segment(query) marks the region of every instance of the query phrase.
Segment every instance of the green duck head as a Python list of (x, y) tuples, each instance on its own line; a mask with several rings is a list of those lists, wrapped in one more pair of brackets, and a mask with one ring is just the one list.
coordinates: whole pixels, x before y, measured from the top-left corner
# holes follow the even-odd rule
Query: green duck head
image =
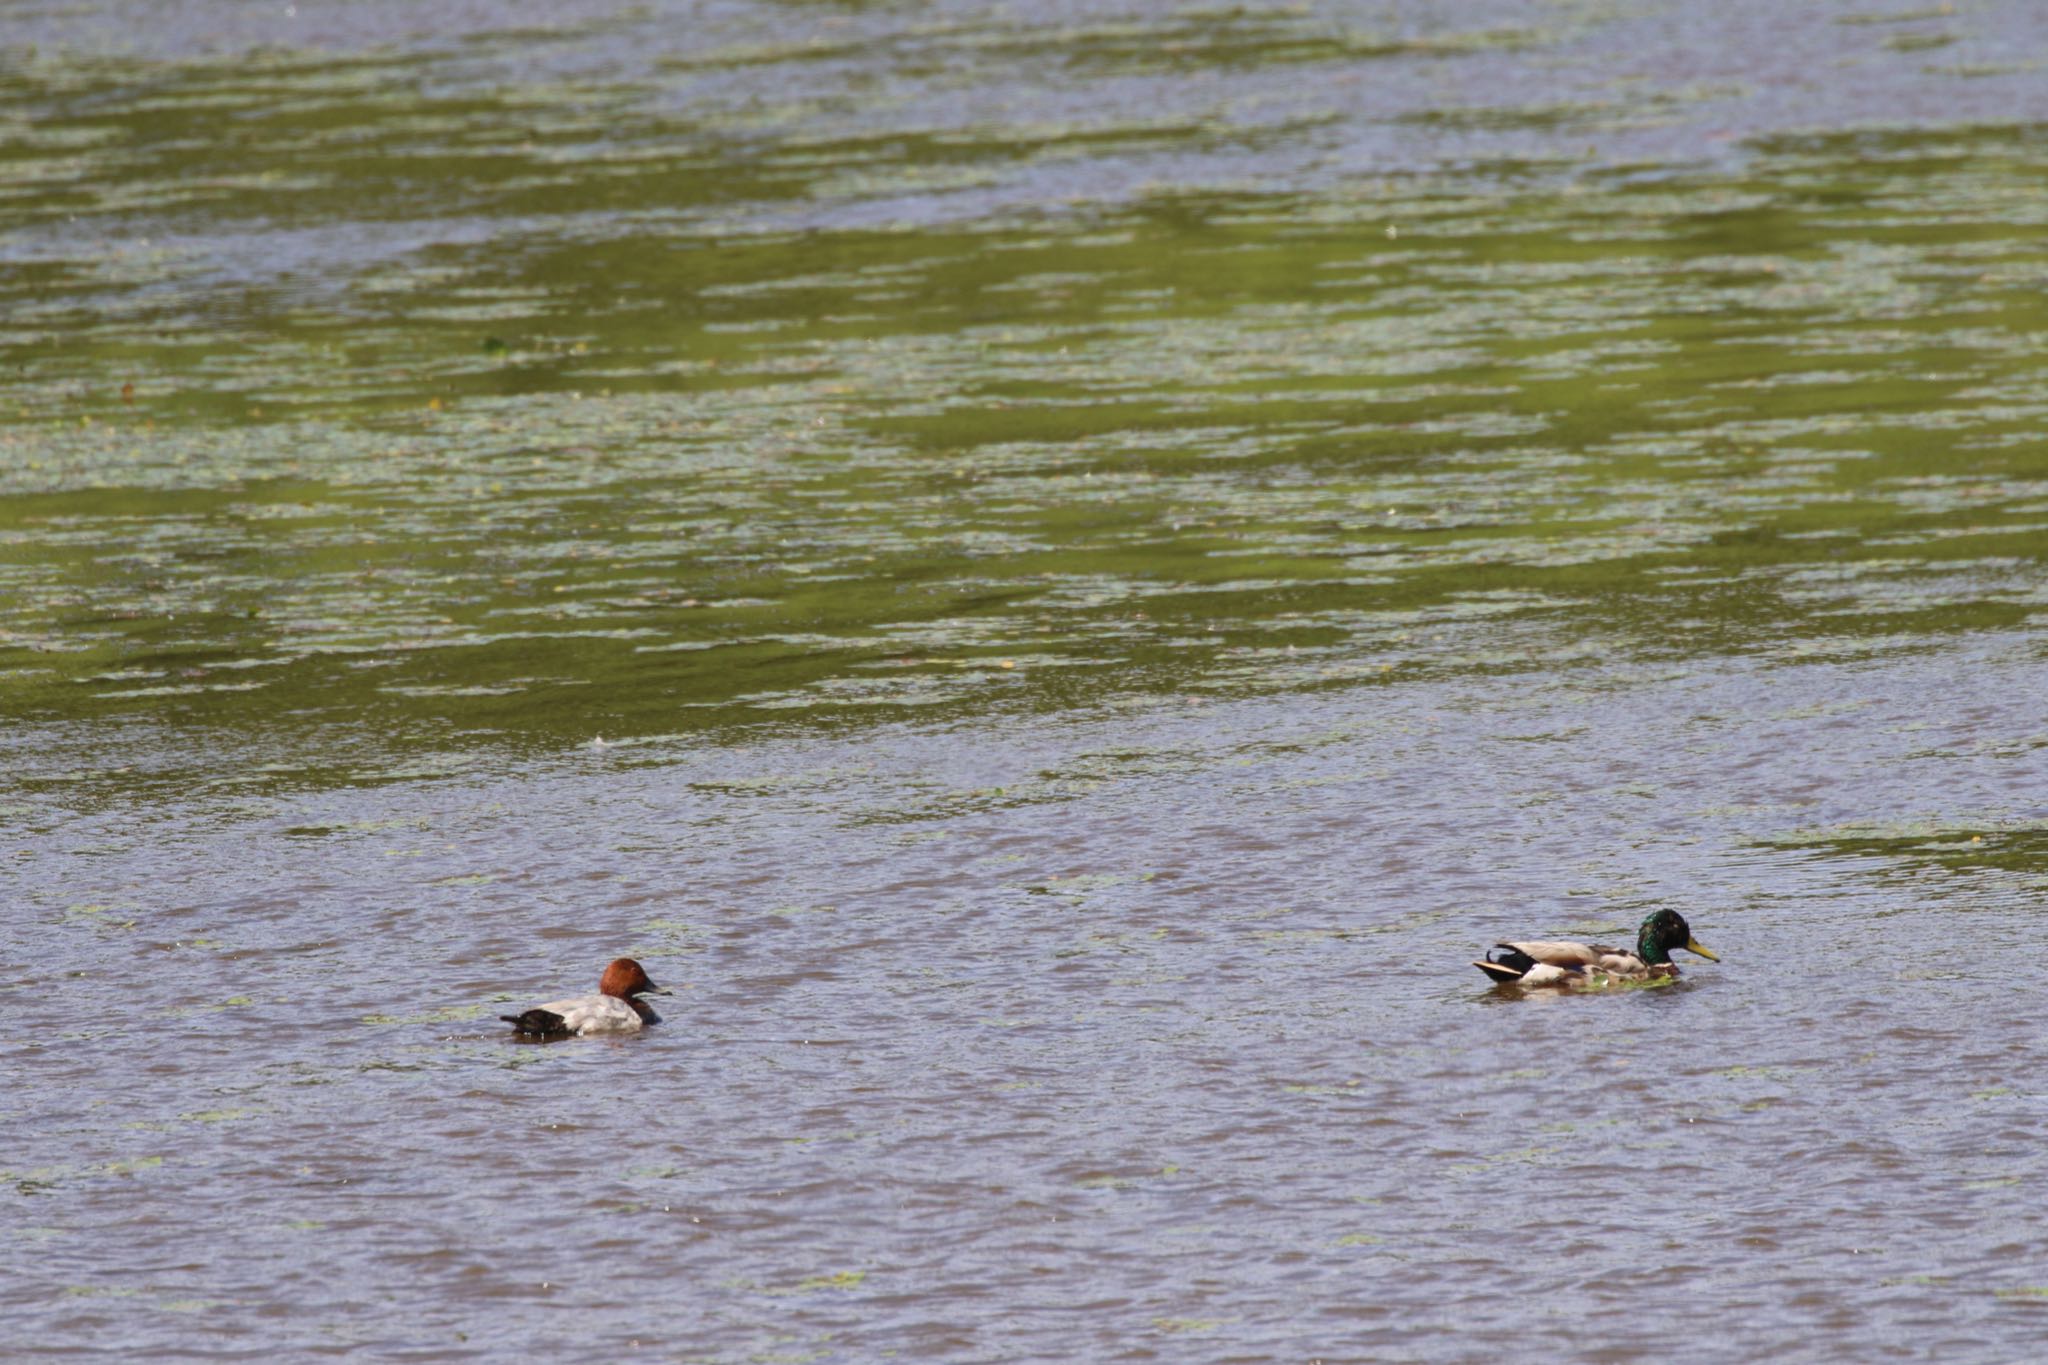
[(1644, 962), (1652, 965), (1669, 962), (1672, 950), (1682, 948), (1708, 960), (1719, 961), (1718, 957), (1692, 937), (1689, 925), (1679, 913), (1668, 909), (1656, 912), (1645, 918), (1640, 927), (1636, 951)]

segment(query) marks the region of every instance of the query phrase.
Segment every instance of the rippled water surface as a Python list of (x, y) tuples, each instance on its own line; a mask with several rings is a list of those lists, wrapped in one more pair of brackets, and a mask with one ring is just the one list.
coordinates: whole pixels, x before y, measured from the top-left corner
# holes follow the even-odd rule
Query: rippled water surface
[[(696, 1361), (2033, 1359), (2048, 1327), (2037, 908), (2048, 877), (2048, 655), (2048, 28), (2019, 0), (1929, 6), (1431, 3), (1202, 7), (1161, 3), (21, 5), (0, 16), (0, 989), (15, 1025), (0, 1100), (0, 1321), (9, 1350), (49, 1356), (502, 1359), (559, 1354)], [(1560, 1000), (1494, 990), (1468, 963), (1498, 937), (1631, 935), (1667, 907), (1721, 955), (1666, 987)], [(632, 1039), (517, 1045), (495, 1016), (574, 989), (623, 952), (675, 990), (662, 1027)]]

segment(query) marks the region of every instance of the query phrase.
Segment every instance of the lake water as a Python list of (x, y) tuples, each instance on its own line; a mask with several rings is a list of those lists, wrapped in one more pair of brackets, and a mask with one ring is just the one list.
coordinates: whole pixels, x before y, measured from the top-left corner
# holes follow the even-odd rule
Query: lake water
[[(1165, 3), (29, 4), (0, 15), (0, 987), (15, 1024), (0, 1094), (0, 1323), (9, 1352), (52, 1357), (494, 1360), (569, 1353), (691, 1362), (2035, 1359), (2048, 1336), (2047, 1099), (2033, 943), (2048, 861), (2048, 33), (2033, 4), (1392, 3), (1195, 7)], [(1525, 999), (1469, 967), (1497, 937), (1619, 938), (1671, 907), (1720, 955), (1664, 989)], [(631, 1038), (521, 1046), (495, 1017), (576, 988), (624, 953), (676, 990), (659, 1029)]]

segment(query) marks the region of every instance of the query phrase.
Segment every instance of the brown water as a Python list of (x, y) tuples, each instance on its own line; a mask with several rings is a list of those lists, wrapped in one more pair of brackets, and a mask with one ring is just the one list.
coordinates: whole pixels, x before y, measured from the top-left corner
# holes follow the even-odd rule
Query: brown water
[[(2048, 600), (2047, 32), (2031, 8), (1640, 4), (721, 6), (14, 6), (0, 22), (0, 851), (7, 1051), (0, 1319), (8, 1352), (45, 1356), (498, 1359), (566, 1353), (691, 1361), (2035, 1358), (2048, 1321), (2032, 929), (2048, 868), (2040, 605)], [(1467, 963), (1500, 935), (1619, 936), (1669, 906), (1721, 955), (1668, 988), (1557, 1000), (1494, 991)], [(495, 1016), (593, 981), (622, 952), (678, 992), (646, 1036), (518, 1047)]]

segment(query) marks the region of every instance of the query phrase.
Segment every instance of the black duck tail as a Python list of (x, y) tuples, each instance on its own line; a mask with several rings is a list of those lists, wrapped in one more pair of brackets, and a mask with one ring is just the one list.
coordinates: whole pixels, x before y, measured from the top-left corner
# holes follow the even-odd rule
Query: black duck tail
[(550, 1035), (568, 1032), (565, 1018), (561, 1015), (544, 1009), (534, 1008), (516, 1016), (499, 1016), (503, 1021), (513, 1024), (516, 1031), (523, 1034)]
[(1535, 959), (1506, 944), (1497, 944), (1494, 953), (1490, 953), (1486, 959), (1473, 964), (1497, 982), (1516, 982), (1537, 965)]

